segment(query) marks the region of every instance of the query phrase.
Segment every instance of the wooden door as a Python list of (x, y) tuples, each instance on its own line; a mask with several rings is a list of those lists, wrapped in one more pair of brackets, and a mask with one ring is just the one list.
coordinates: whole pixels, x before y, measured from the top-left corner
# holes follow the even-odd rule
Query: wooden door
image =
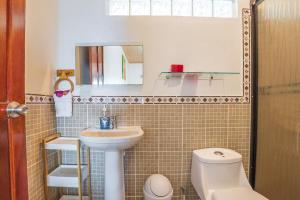
[(23, 116), (15, 118), (9, 118), (7, 115), (6, 109), (9, 103), (15, 101), (24, 104), (25, 97), (24, 76), (25, 78), (24, 63), (24, 58), (25, 18), (25, 0), (0, 0), (0, 200), (28, 200), (27, 183), (26, 148), (25, 137), (25, 121)]

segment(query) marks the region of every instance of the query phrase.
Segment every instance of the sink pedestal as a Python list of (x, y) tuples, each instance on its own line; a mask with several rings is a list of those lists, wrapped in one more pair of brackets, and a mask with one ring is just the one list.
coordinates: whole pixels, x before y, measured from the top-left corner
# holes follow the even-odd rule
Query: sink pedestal
[(106, 151), (105, 154), (105, 200), (125, 200), (125, 195), (124, 176), (124, 172), (123, 155), (123, 151)]
[(105, 200), (125, 200), (124, 170), (123, 156), (125, 150), (130, 148), (137, 144), (143, 136), (144, 133), (141, 127), (136, 126), (132, 127), (119, 127), (116, 129), (108, 130), (104, 130), (93, 128), (83, 130), (80, 134), (80, 139), (82, 143), (88, 146), (105, 152)]

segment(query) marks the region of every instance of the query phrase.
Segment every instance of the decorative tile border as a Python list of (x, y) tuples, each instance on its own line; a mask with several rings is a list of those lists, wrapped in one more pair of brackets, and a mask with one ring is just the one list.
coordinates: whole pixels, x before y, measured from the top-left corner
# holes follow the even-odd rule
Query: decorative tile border
[(73, 97), (73, 102), (77, 104), (83, 103), (90, 104), (104, 103), (111, 104), (240, 104), (245, 103), (244, 98), (242, 97), (223, 97), (219, 96), (211, 97), (213, 96), (207, 97), (202, 97), (192, 96), (188, 97), (180, 96), (118, 96), (98, 96), (87, 98), (82, 98), (78, 96), (74, 96), (76, 97)]
[(243, 33), (243, 98), (244, 103), (248, 103), (250, 102), (251, 92), (251, 13), (250, 9), (243, 9), (242, 12)]
[(53, 97), (49, 95), (45, 95), (33, 94), (26, 94), (25, 99), (26, 104), (50, 104), (54, 103)]
[[(95, 96), (88, 98), (84, 98), (77, 96), (73, 96), (73, 102), (77, 104), (85, 103), (90, 104), (104, 103), (111, 104), (246, 104), (250, 103), (251, 89), (251, 49), (251, 29), (251, 14), (250, 9), (246, 8), (242, 10), (242, 19), (243, 41), (243, 96), (192, 96), (188, 97), (178, 96)], [(53, 97), (44, 95), (26, 94), (26, 103), (31, 104), (46, 104), (53, 103)]]
[[(193, 96), (189, 97), (181, 96), (95, 96), (88, 98), (83, 98), (78, 96), (74, 96), (72, 101), (76, 104), (243, 104), (247, 103), (243, 97), (238, 97), (234, 96), (230, 97), (213, 96), (201, 97)], [(54, 103), (52, 96), (38, 95), (30, 94), (26, 94), (26, 104), (50, 104)]]

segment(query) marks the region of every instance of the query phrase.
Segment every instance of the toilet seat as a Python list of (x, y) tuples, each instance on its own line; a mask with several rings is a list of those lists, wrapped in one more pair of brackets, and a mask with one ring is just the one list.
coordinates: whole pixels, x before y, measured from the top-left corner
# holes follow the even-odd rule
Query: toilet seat
[(212, 194), (212, 200), (269, 200), (267, 199), (258, 193), (249, 188), (233, 188), (229, 189), (215, 190)]

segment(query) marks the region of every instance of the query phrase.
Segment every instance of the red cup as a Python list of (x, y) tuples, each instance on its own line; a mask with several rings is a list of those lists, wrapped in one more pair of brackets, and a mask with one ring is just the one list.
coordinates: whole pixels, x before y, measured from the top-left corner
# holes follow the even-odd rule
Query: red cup
[(184, 66), (183, 64), (172, 64), (171, 67), (171, 72), (183, 72)]

